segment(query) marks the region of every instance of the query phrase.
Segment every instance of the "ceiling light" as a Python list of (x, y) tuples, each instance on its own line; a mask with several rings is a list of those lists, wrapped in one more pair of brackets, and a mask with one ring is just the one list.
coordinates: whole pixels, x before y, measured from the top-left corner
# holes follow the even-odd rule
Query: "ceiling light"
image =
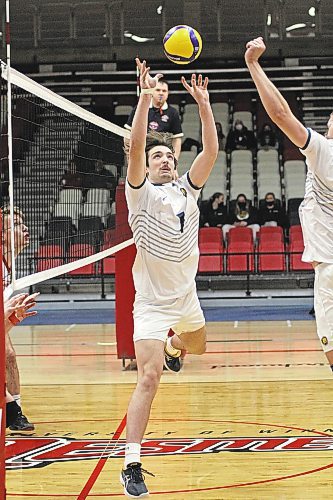
[(129, 38), (136, 42), (141, 43), (147, 42), (149, 41), (153, 41), (156, 39), (154, 38), (143, 37), (130, 33), (129, 31), (125, 31), (124, 33), (124, 37)]
[(266, 21), (267, 26), (271, 26), (272, 20), (271, 14), (267, 14), (267, 23)]
[(286, 31), (288, 32), (293, 30), (302, 28), (306, 27), (306, 24), (304, 23), (297, 23), (295, 24), (294, 24), (288, 27), (286, 27)]
[(156, 12), (157, 10), (157, 14), (161, 15), (163, 10), (163, 5), (160, 5), (158, 6)]
[(310, 7), (308, 11), (308, 13), (311, 17), (315, 17), (316, 13), (316, 8), (314, 7)]

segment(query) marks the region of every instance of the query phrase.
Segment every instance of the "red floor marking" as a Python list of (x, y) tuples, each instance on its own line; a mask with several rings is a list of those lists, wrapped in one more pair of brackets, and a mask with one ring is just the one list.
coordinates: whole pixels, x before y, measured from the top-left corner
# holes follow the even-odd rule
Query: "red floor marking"
[[(99, 460), (95, 468), (92, 472), (89, 478), (81, 492), (77, 498), (77, 500), (82, 500), (86, 499), (102, 470), (108, 458), (102, 456)], [(112, 439), (117, 441), (120, 437), (126, 425), (126, 419), (127, 415), (126, 413), (116, 430), (114, 435)]]
[[(205, 354), (231, 354), (235, 353), (240, 354), (257, 353), (255, 354), (264, 353), (273, 353), (306, 352), (322, 352), (321, 347), (316, 349), (286, 349), (264, 350), (255, 349), (249, 350), (237, 350), (215, 351), (206, 351)], [(76, 354), (17, 354), (16, 357), (66, 357), (101, 356), (116, 356), (118, 353), (78, 353)]]

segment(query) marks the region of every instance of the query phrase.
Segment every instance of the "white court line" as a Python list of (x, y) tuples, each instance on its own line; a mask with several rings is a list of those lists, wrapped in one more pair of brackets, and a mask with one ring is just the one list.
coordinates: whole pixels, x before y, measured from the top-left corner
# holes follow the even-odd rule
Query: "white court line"
[(75, 324), (70, 325), (68, 328), (65, 329), (66, 332), (71, 330), (72, 329), (78, 325)]
[(112, 346), (117, 345), (117, 342), (97, 342), (97, 345), (106, 346)]
[(292, 327), (292, 322), (289, 320), (287, 320), (287, 325), (289, 328)]
[(234, 321), (234, 328), (238, 328), (238, 321)]

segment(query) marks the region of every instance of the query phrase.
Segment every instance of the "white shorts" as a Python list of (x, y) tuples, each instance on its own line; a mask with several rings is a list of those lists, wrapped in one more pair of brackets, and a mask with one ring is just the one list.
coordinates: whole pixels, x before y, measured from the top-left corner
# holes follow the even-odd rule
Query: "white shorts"
[(195, 288), (184, 296), (179, 298), (162, 301), (153, 301), (136, 293), (133, 310), (134, 324), (134, 334), (133, 338), (134, 342), (141, 340), (148, 340), (155, 339), (165, 342), (170, 328), (177, 334), (195, 331), (201, 328), (205, 325), (205, 320)]
[(314, 305), (316, 317), (317, 333), (324, 351), (327, 352), (333, 349), (333, 264), (329, 263), (320, 263), (315, 268), (314, 299)]

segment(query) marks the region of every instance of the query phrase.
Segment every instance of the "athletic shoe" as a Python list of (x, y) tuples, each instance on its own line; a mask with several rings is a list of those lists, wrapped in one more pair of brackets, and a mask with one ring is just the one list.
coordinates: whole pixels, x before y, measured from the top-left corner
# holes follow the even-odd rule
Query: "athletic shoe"
[(164, 365), (167, 369), (168, 370), (174, 372), (179, 372), (181, 368), (181, 366), (180, 355), (176, 356), (172, 356), (167, 353), (165, 349), (164, 350)]
[(23, 415), (21, 411), (20, 411), (16, 419), (12, 425), (8, 428), (12, 431), (34, 431), (35, 429), (34, 425), (28, 421), (27, 417)]
[(126, 496), (133, 498), (140, 498), (149, 496), (149, 493), (145, 484), (144, 480), (145, 478), (142, 472), (144, 472), (154, 477), (154, 475), (147, 471), (141, 468), (141, 463), (134, 463), (129, 465), (127, 468), (122, 470), (120, 476), (120, 481), (124, 488), (124, 492)]

